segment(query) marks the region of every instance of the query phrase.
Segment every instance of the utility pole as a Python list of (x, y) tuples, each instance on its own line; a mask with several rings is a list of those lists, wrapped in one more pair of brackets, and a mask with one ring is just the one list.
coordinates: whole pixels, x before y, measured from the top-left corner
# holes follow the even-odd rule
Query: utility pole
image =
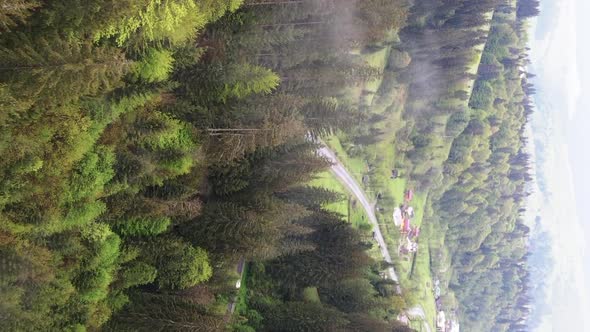
[(248, 7), (249, 6), (259, 6), (270, 5), (289, 4), (300, 4), (304, 2), (304, 0), (294, 0), (290, 1), (288, 0), (285, 0), (281, 1), (268, 1), (256, 2), (244, 4), (244, 6)]

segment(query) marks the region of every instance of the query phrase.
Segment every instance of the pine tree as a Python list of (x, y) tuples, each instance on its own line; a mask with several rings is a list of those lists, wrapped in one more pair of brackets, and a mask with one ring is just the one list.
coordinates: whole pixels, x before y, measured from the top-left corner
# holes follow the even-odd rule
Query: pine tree
[(310, 234), (310, 239), (317, 249), (310, 251), (304, 251), (297, 254), (278, 258), (270, 263), (271, 273), (285, 285), (296, 285), (300, 287), (306, 287), (316, 285), (327, 285), (346, 278), (359, 276), (360, 272), (370, 264), (370, 260), (366, 254), (365, 249), (361, 243), (359, 234), (347, 224), (342, 222), (339, 216), (323, 211), (319, 211), (299, 222), (316, 230)]
[(354, 332), (410, 332), (414, 331), (414, 330), (400, 322), (396, 320), (392, 322), (386, 322), (367, 314), (357, 313), (347, 315), (347, 318), (350, 322), (346, 328), (346, 331)]
[(271, 191), (281, 191), (296, 183), (303, 183), (312, 179), (313, 175), (326, 169), (331, 163), (323, 157), (317, 154), (317, 145), (306, 141), (295, 140), (272, 149), (261, 149), (255, 152), (250, 158), (251, 162), (258, 166), (257, 171), (254, 175), (251, 186)]
[(332, 284), (325, 288), (320, 288), (320, 294), (323, 301), (332, 305), (342, 311), (347, 313), (362, 312), (367, 312), (380, 306), (384, 308), (387, 306), (384, 302), (378, 303), (379, 299), (377, 296), (377, 292), (369, 281), (368, 279), (356, 278), (358, 279), (353, 279), (345, 280), (339, 283)]
[(144, 109), (138, 111), (130, 121), (123, 124), (127, 134), (126, 137), (120, 137), (120, 147), (118, 151), (118, 159), (116, 165), (117, 173), (115, 179), (121, 182), (125, 182), (137, 189), (146, 186), (162, 185), (164, 181), (182, 175), (188, 174), (195, 163), (195, 158), (198, 153), (198, 148), (195, 135), (191, 127), (186, 123), (158, 111)]
[(287, 82), (293, 81), (308, 84), (316, 84), (320, 85), (327, 84), (334, 84), (345, 81), (349, 84), (359, 85), (377, 78), (381, 74), (380, 70), (372, 67), (353, 58), (340, 58), (325, 60), (321, 63), (310, 64), (289, 70), (285, 75), (283, 80)]
[(134, 217), (126, 220), (118, 221), (114, 226), (118, 234), (131, 237), (136, 236), (154, 236), (165, 232), (171, 224), (170, 218), (164, 217)]
[(317, 98), (309, 100), (311, 101), (303, 107), (301, 112), (304, 116), (305, 121), (312, 135), (317, 136), (325, 136), (333, 133), (337, 130), (341, 130), (345, 131), (350, 129), (357, 125), (364, 120), (364, 114), (350, 106), (339, 101), (335, 98)]
[(121, 313), (117, 314), (114, 318), (104, 329), (108, 331), (163, 331), (186, 332), (196, 331), (209, 332), (216, 332), (222, 330), (225, 323), (222, 317), (209, 313), (203, 308), (190, 300), (178, 296), (163, 294), (153, 294), (136, 292), (131, 294), (130, 298), (131, 302)]
[(341, 194), (322, 187), (302, 186), (297, 186), (288, 189), (284, 192), (280, 192), (276, 194), (279, 198), (302, 205), (309, 209), (318, 210), (323, 206), (327, 204), (342, 201), (345, 197)]
[(220, 17), (228, 11), (234, 11), (238, 9), (243, 0), (215, 0), (202, 3), (189, 0), (170, 0), (166, 1), (152, 0), (143, 0), (140, 4), (135, 4), (130, 14), (109, 21), (94, 32), (93, 36), (96, 41), (106, 38), (114, 37), (118, 45), (121, 46), (128, 42), (141, 46), (156, 41), (164, 41), (174, 44), (179, 44), (187, 41), (192, 37), (208, 23)]
[(270, 309), (264, 322), (264, 327), (263, 331), (289, 332), (304, 331), (341, 331), (346, 326), (348, 322), (343, 314), (337, 310), (326, 306), (320, 303), (292, 302), (287, 302)]
[(519, 18), (527, 18), (531, 17), (538, 16), (540, 12), (539, 8), (540, 4), (539, 0), (519, 0), (517, 6), (517, 14)]
[(273, 233), (274, 229), (269, 220), (258, 217), (256, 211), (250, 211), (246, 208), (235, 203), (211, 203), (206, 206), (201, 216), (199, 216), (195, 222), (187, 226), (188, 228), (182, 232), (195, 244), (203, 247), (211, 252), (216, 254), (239, 255), (251, 255), (258, 248), (268, 241), (272, 241), (272, 237), (267, 235)]
[[(96, 46), (88, 42), (67, 41), (56, 35), (33, 38), (21, 33), (10, 35), (8, 42), (0, 46), (0, 65), (1, 81), (7, 84), (13, 96), (18, 99), (29, 100), (34, 100), (37, 105), (44, 106), (61, 105), (78, 100), (82, 96), (103, 93), (113, 89), (120, 83), (120, 79), (128, 69), (129, 63), (118, 49), (105, 46)], [(84, 80), (79, 79), (84, 76)]]
[(168, 236), (166, 237), (159, 237), (154, 240), (142, 242), (141, 245), (145, 261), (151, 265), (155, 266), (158, 272), (157, 277), (155, 281), (161, 289), (166, 289), (175, 290), (188, 288), (205, 281), (211, 277), (212, 271), (209, 261), (208, 253), (201, 248), (193, 246), (179, 239)]
[(9, 29), (20, 23), (24, 23), (30, 15), (32, 10), (40, 5), (38, 1), (32, 0), (0, 0), (0, 32), (5, 31), (9, 31)]
[(128, 288), (140, 285), (148, 284), (154, 281), (157, 275), (157, 271), (156, 268), (148, 264), (141, 262), (135, 261), (128, 265), (124, 267), (120, 273), (122, 288)]
[(213, 102), (224, 103), (231, 99), (242, 99), (253, 94), (268, 94), (274, 90), (279, 84), (279, 79), (277, 75), (267, 68), (246, 64), (230, 64), (226, 65), (218, 64), (207, 64), (205, 65), (199, 65), (189, 70), (184, 71), (176, 78), (184, 84), (178, 89), (178, 93), (182, 96), (187, 97), (199, 102), (209, 103)]
[(238, 104), (234, 107), (228, 107), (218, 115), (222, 120), (223, 128), (214, 128), (208, 129), (210, 147), (209, 152), (212, 159), (227, 163), (259, 148), (272, 148), (286, 143), (295, 138), (303, 136), (307, 133), (299, 110), (303, 102), (301, 98), (288, 95), (278, 94), (268, 97), (251, 99)]

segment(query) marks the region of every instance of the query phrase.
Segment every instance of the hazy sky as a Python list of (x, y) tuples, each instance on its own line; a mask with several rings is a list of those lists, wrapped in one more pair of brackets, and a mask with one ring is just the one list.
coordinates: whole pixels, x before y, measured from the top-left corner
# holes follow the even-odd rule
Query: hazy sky
[(587, 16), (590, 5), (587, 0), (542, 0), (542, 12), (531, 38), (531, 49), (532, 71), (538, 75), (535, 83), (540, 89), (535, 99), (538, 109), (532, 120), (534, 140), (543, 143), (542, 159), (546, 161), (537, 166), (546, 179), (547, 191), (538, 198), (538, 214), (542, 216), (545, 229), (552, 235), (555, 264), (552, 268), (547, 300), (553, 312), (545, 318), (537, 331), (590, 331), (590, 253), (586, 248), (586, 240), (590, 238), (590, 123), (589, 103), (583, 92), (590, 88), (590, 68), (584, 60), (590, 57), (590, 23)]
[[(569, 132), (568, 139), (571, 143), (572, 148), (579, 152), (570, 151), (573, 155), (572, 166), (573, 172), (578, 184), (575, 188), (580, 217), (585, 228), (586, 239), (590, 239), (590, 131), (590, 101), (588, 98), (579, 98), (577, 105), (578, 111), (569, 123)], [(578, 22), (577, 29), (580, 33), (577, 52), (579, 61), (578, 62), (579, 75), (581, 82), (582, 97), (584, 97), (584, 92), (590, 90), (590, 66), (587, 59), (590, 59), (590, 40), (588, 34), (590, 31), (590, 22), (587, 16), (590, 10), (590, 2), (578, 0), (577, 13), (578, 17), (577, 22)], [(590, 250), (586, 250), (585, 263), (587, 276), (590, 276)]]

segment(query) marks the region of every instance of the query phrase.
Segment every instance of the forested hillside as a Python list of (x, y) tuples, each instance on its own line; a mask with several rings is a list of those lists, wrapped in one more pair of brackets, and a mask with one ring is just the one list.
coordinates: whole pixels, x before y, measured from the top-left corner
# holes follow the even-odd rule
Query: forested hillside
[[(433, 306), (431, 278), (437, 277), (444, 287), (445, 308), (455, 311), (465, 331), (519, 331), (528, 312), (526, 253), (528, 228), (521, 219), (528, 175), (523, 129), (531, 107), (528, 97), (535, 89), (527, 82), (525, 18), (539, 13), (537, 1), (487, 1), (325, 0), (106, 0), (66, 1), (0, 0), (0, 320), (3, 331), (408, 331), (407, 312), (413, 306)], [(391, 223), (391, 213), (406, 188), (416, 189), (420, 223), (424, 225), (417, 266), (395, 283), (382, 273), (392, 265), (381, 260), (371, 227), (346, 193), (318, 181), (332, 164), (317, 151), (324, 141), (337, 150), (341, 159), (374, 195), (381, 223)], [(384, 228), (390, 245), (401, 238), (397, 228)], [(393, 168), (401, 169), (404, 180), (382, 178)], [(406, 262), (392, 250), (395, 267), (406, 273)], [(347, 216), (331, 207), (346, 204)]]
[[(398, 325), (392, 303), (402, 301), (379, 276), (380, 264), (367, 256), (367, 239), (337, 215), (322, 209), (322, 204), (343, 199), (336, 193), (306, 184), (329, 165), (306, 135), (320, 136), (354, 125), (364, 114), (335, 98), (345, 87), (359, 85), (381, 74), (349, 51), (377, 40), (403, 24), (408, 5), (401, 1), (289, 1), (284, 3), (228, 1), (145, 1), (36, 2), (4, 1), (0, 40), (2, 158), (0, 250), (2, 254), (1, 311), (3, 329), (17, 331), (84, 330), (143, 331), (215, 331), (227, 329), (283, 331), (308, 330), (387, 331)], [(257, 263), (249, 268), (257, 281), (251, 287), (257, 293), (248, 299), (249, 311), (232, 318), (238, 266), (244, 261)], [(307, 286), (316, 286), (322, 302), (305, 301), (301, 294)]]
[[(408, 264), (401, 259), (398, 266), (404, 286), (410, 288), (409, 303), (428, 308), (435, 298), (437, 315), (457, 316), (462, 328), (468, 331), (525, 331), (524, 320), (529, 314), (529, 274), (527, 264), (529, 227), (523, 220), (529, 178), (524, 127), (532, 109), (530, 97), (535, 91), (528, 79), (531, 75), (527, 73), (526, 19), (538, 13), (538, 1), (419, 1), (410, 8), (406, 25), (399, 33), (399, 40), (393, 44), (385, 70), (384, 79), (365, 108), (369, 120), (355, 132), (338, 133), (335, 140), (352, 160), (349, 164), (366, 163), (369, 170), (361, 170), (369, 189), (378, 192), (379, 217), (385, 225), (392, 247), (406, 240), (389, 224), (395, 206), (404, 203), (403, 188), (416, 189), (418, 200), (413, 203), (420, 213), (414, 222), (423, 228), (418, 252)], [(436, 281), (442, 291), (441, 296), (428, 292)], [(411, 61), (402, 61), (407, 53)], [(393, 153), (388, 151), (392, 145), (396, 148)], [(397, 177), (398, 169), (404, 175)]]
[(529, 229), (522, 218), (526, 191), (525, 185), (528, 180), (528, 157), (526, 153), (524, 131), (528, 109), (528, 96), (531, 92), (522, 66), (524, 42), (520, 22), (515, 20), (513, 12), (499, 8), (495, 13), (467, 112), (452, 115), (446, 129), (451, 136), (460, 133), (453, 141), (448, 158), (444, 165), (442, 184), (432, 196), (435, 218), (440, 218), (440, 227), (445, 233), (446, 250), (437, 254), (447, 257), (454, 272), (449, 277), (449, 286), (456, 294), (467, 328), (474, 330), (511, 331), (522, 329), (523, 318), (528, 315), (526, 287), (528, 276), (526, 265), (527, 240)]

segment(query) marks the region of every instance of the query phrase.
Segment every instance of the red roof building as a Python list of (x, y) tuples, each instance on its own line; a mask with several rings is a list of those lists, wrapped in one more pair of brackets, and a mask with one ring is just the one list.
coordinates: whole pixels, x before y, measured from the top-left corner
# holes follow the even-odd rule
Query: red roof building
[(413, 197), (414, 194), (412, 190), (407, 190), (405, 194), (405, 198), (404, 196), (405, 201), (409, 202), (410, 201), (414, 198)]

